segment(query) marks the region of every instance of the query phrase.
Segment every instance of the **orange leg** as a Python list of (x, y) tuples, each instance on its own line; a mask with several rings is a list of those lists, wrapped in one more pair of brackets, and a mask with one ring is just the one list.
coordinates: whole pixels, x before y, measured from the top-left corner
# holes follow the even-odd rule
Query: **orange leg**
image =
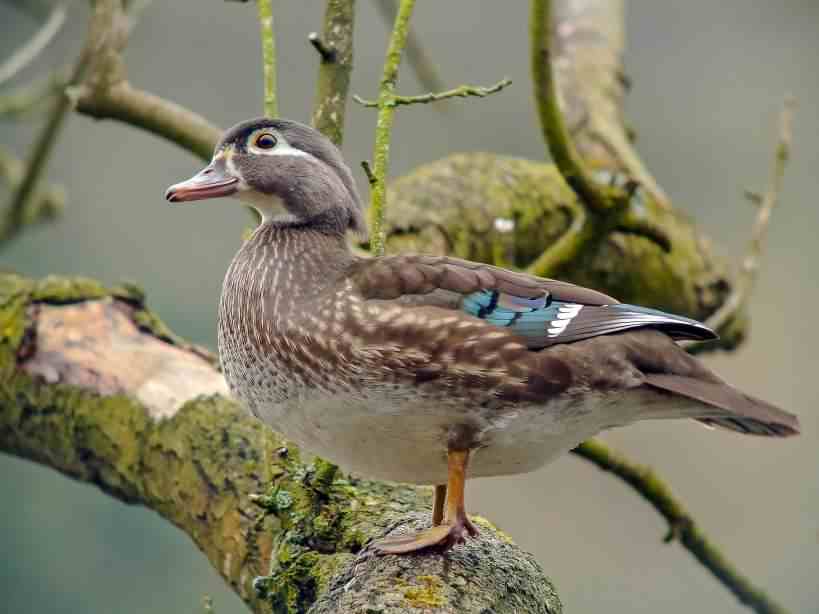
[(437, 526), (441, 525), (444, 517), (444, 507), (447, 491), (447, 484), (441, 484), (434, 487), (434, 494), (433, 505), (432, 522), (433, 526)]
[[(450, 450), (448, 454), (448, 486), (436, 486), (432, 528), (415, 533), (386, 538), (375, 542), (372, 546), (379, 552), (385, 554), (403, 554), (434, 547), (444, 551), (451, 549), (456, 544), (464, 543), (467, 535), (474, 537), (478, 533), (477, 529), (467, 516), (464, 503), (464, 494), (469, 450)], [(436, 518), (442, 514), (444, 492), (448, 494), (445, 516), (440, 524), (436, 524)]]

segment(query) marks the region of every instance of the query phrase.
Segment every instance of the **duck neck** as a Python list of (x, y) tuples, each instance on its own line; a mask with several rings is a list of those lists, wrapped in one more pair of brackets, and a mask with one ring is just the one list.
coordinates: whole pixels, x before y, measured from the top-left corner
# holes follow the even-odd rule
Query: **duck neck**
[(220, 326), (227, 321), (245, 320), (276, 328), (287, 320), (304, 312), (316, 296), (337, 284), (355, 259), (343, 234), (320, 231), (297, 223), (271, 220), (260, 225), (235, 256), (225, 277), (219, 313)]

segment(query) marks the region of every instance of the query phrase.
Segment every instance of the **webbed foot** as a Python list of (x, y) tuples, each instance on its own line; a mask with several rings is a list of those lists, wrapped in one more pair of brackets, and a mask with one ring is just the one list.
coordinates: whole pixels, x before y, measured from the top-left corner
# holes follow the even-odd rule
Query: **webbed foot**
[(478, 535), (478, 530), (465, 514), (454, 522), (446, 523), (421, 531), (384, 538), (373, 543), (374, 550), (381, 554), (403, 554), (415, 552), (426, 549), (434, 549), (441, 552), (445, 552), (457, 545), (465, 542), (467, 536), (474, 537)]

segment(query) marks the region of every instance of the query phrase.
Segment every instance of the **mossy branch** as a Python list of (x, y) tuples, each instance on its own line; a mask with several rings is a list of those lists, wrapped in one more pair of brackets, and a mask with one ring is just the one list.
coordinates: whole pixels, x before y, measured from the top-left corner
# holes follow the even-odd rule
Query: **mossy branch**
[[(439, 92), (431, 92), (426, 94), (413, 96), (406, 96), (396, 95), (390, 98), (386, 104), (394, 106), (431, 103), (457, 97), (465, 98), (470, 97), (484, 97), (500, 91), (512, 83), (511, 79), (505, 78), (491, 86), (485, 87), (477, 86), (463, 85), (447, 90)], [(379, 100), (367, 100), (358, 96), (354, 96), (355, 101), (365, 107), (379, 107)]]
[[(444, 85), (435, 64), (428, 55), (419, 41), (414, 30), (411, 26), (407, 36), (405, 54), (406, 60), (423, 88), (432, 91), (438, 91), (443, 89)], [(376, 8), (387, 26), (392, 29), (397, 13), (397, 4), (393, 2), (386, 2), (382, 0), (372, 0), (372, 3)]]
[[(565, 267), (601, 242), (612, 230), (619, 229), (646, 237), (662, 246), (667, 252), (670, 248), (670, 240), (662, 227), (653, 223), (651, 219), (637, 212), (632, 205), (632, 199), (639, 184), (629, 179), (622, 186), (615, 182), (603, 183), (597, 180), (597, 174), (585, 162), (574, 145), (561, 106), (554, 65), (552, 4), (550, 0), (532, 0), (530, 15), (530, 57), (536, 108), (543, 136), (555, 164), (566, 182), (577, 194), (586, 211), (584, 216), (577, 216), (555, 251), (548, 248), (528, 267), (531, 273), (543, 276), (560, 275)], [(608, 173), (613, 179), (619, 175)]]
[(395, 95), (395, 90), (401, 57), (406, 41), (415, 0), (401, 0), (389, 42), (379, 89), (378, 104), (378, 115), (376, 128), (372, 170), (375, 181), (371, 183), (371, 201), (369, 213), (370, 220), (371, 248), (372, 253), (377, 256), (383, 255), (385, 246), (385, 235), (383, 226), (386, 203), (386, 180), (389, 164), (389, 151), (395, 107), (390, 104)]
[(668, 524), (668, 531), (664, 542), (677, 541), (687, 550), (722, 584), (736, 596), (739, 601), (759, 614), (785, 614), (785, 610), (761, 589), (757, 587), (733, 565), (697, 525), (681, 501), (674, 496), (670, 489), (652, 469), (634, 463), (625, 457), (613, 451), (597, 440), (588, 440), (572, 452), (603, 470), (611, 473), (632, 487), (638, 494), (652, 505)]
[(550, 0), (532, 0), (530, 14), (530, 54), (537, 113), (547, 146), (556, 165), (570, 186), (574, 189), (589, 208), (598, 213), (607, 213), (617, 205), (616, 193), (612, 193), (596, 182), (592, 174), (576, 150), (565, 123), (560, 107), (558, 90), (554, 76), (552, 53), (552, 13)]
[(230, 586), (253, 611), (343, 613), (372, 608), (407, 614), (422, 608), (429, 613), (496, 611), (511, 604), (519, 611), (559, 614), (560, 601), (537, 563), (483, 519), (480, 537), (444, 556), (404, 557), (376, 556), (365, 547), (373, 539), (428, 522), (429, 490), (362, 480), (338, 473), (324, 461), (305, 462), (295, 448), (228, 399), (225, 381), (207, 357), (176, 338), (144, 304), (143, 292), (131, 285), (108, 290), (92, 280), (51, 277), (36, 281), (0, 274), (0, 451), (46, 465), (83, 482), (93, 483), (111, 496), (152, 509), (188, 534)]
[(353, 37), (355, 0), (327, 0), (322, 34), (312, 33), (308, 39), (320, 54), (320, 61), (315, 100), (312, 115), (312, 125), (340, 147), (343, 142), (346, 109), (353, 58)]
[(274, 22), (272, 6), (272, 0), (257, 0), (258, 17), (260, 27), (263, 67), (263, 88), (264, 94), (263, 103), (265, 117), (274, 118), (278, 117), (276, 58), (276, 52)]

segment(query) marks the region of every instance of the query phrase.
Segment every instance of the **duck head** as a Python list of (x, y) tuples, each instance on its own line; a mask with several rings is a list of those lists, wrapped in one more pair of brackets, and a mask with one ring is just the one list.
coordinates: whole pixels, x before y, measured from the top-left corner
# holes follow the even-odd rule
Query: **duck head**
[(344, 231), (351, 229), (362, 235), (366, 233), (361, 202), (352, 174), (337, 147), (319, 132), (308, 126), (290, 120), (259, 118), (240, 123), (228, 130), (216, 146), (211, 163), (193, 177), (168, 188), (164, 197), (172, 203), (231, 196), (246, 202), (256, 209), (265, 222), (283, 213), (298, 222), (320, 226), (328, 230)]

